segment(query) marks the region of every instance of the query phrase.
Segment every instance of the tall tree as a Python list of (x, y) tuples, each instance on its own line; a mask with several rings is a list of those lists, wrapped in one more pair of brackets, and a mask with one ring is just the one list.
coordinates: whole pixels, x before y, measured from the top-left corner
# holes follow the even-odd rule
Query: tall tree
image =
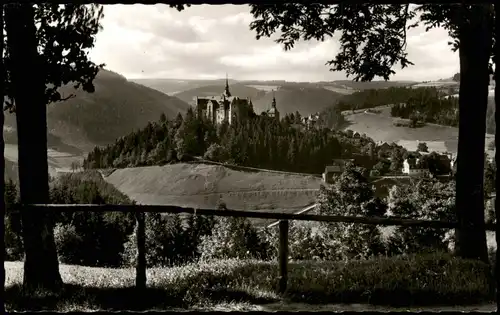
[[(429, 29), (436, 27), (444, 27), (452, 39), (451, 44), (454, 51), (459, 50), (460, 61), (459, 134), (456, 197), (457, 217), (462, 227), (457, 235), (457, 252), (462, 257), (487, 260), (486, 234), (484, 228), (484, 210), (483, 197), (484, 139), (491, 52), (493, 41), (493, 23), (494, 16), (491, 4), (460, 4), (420, 5), (414, 10), (408, 5), (399, 5), (347, 4), (335, 5), (313, 3), (307, 4), (283, 3), (270, 5), (264, 4), (253, 4), (250, 8), (255, 20), (249, 26), (257, 33), (257, 38), (269, 37), (280, 29), (280, 35), (276, 42), (282, 44), (286, 50), (291, 49), (298, 40), (323, 40), (337, 32), (341, 34), (340, 39), (340, 50), (335, 59), (327, 62), (332, 71), (344, 71), (355, 80), (370, 81), (377, 77), (387, 80), (396, 72), (392, 69), (397, 63), (403, 68), (413, 64), (407, 59), (406, 46), (406, 30), (422, 22)], [(415, 22), (418, 13), (419, 20)]]
[[(500, 246), (500, 206), (495, 197), (496, 234), (495, 235), (497, 248), (496, 253), (495, 266), (496, 268), (494, 272), (497, 281), (496, 283), (497, 291), (496, 289), (497, 310), (500, 309), (500, 287), (500, 264), (498, 263), (500, 260), (500, 251), (498, 250)], [(495, 69), (494, 78), (495, 82), (500, 76), (500, 71), (498, 66), (500, 63), (500, 37), (499, 39), (500, 32), (495, 32), (494, 59)], [(495, 84), (495, 124), (500, 126), (500, 85)], [(495, 190), (497, 192), (499, 191), (498, 187), (500, 182), (499, 171), (497, 166), (500, 162), (500, 152), (495, 150)], [(495, 147), (498, 147), (500, 143), (500, 128), (495, 130)], [(497, 2), (494, 6), (496, 17), (500, 16), (500, 6)], [(495, 28), (496, 30), (500, 29), (500, 19), (495, 19)]]
[[(5, 229), (5, 199), (4, 194), (5, 188), (5, 184), (4, 180), (5, 176), (5, 161), (4, 152), (5, 146), (3, 134), (4, 120), (4, 114), (3, 109), (0, 115), (0, 126), (2, 129), (2, 137), (0, 137), (0, 146), (2, 154), (0, 161), (0, 197), (1, 199), (0, 204), (2, 220), (2, 225)], [(0, 40), (0, 53), (2, 54), (0, 57), (0, 94), (4, 96), (4, 65), (3, 61), (4, 43), (4, 33), (2, 32)], [(2, 4), (0, 15), (0, 25), (4, 25), (4, 12)], [(5, 266), (3, 266), (2, 281), (5, 288)], [(5, 234), (3, 233), (2, 251), (5, 253)]]
[[(100, 67), (91, 62), (87, 56), (87, 51), (94, 46), (95, 36), (100, 28), (99, 22), (103, 15), (101, 7), (97, 5), (12, 3), (5, 6), (6, 49), (4, 59), (5, 64), (6, 88), (5, 94), (9, 100), (7, 107), (16, 113), (18, 143), (20, 195), (22, 204), (43, 204), (49, 202), (46, 106), (52, 102), (62, 101), (72, 96), (62, 96), (57, 90), (61, 85), (72, 83), (76, 89), (81, 87), (88, 92), (94, 92), (93, 81)], [(22, 212), (23, 231), (23, 240), (25, 248), (24, 276), (23, 283), (26, 290), (41, 288), (52, 290), (60, 290), (62, 282), (59, 272), (51, 216), (43, 212)]]

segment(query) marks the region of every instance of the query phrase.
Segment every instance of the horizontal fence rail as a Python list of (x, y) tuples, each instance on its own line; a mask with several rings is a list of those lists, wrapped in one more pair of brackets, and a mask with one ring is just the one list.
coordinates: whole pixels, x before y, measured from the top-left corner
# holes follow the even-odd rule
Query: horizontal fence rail
[[(407, 219), (399, 217), (365, 217), (303, 214), (293, 213), (268, 212), (258, 211), (230, 210), (208, 209), (185, 208), (176, 206), (160, 205), (120, 205), (98, 204), (37, 204), (35, 205), (24, 205), (23, 208), (27, 210), (41, 210), (61, 212), (83, 212), (87, 211), (96, 212), (122, 212), (135, 213), (139, 212), (146, 213), (182, 213), (204, 215), (209, 215), (231, 217), (240, 217), (264, 219), (312, 221), (322, 222), (353, 223), (373, 225), (392, 226), (405, 226), (409, 227), (413, 226), (452, 229), (460, 228), (458, 222)], [(488, 231), (496, 231), (496, 225), (491, 223), (485, 223), (485, 229)]]
[[(196, 215), (209, 215), (229, 217), (239, 217), (278, 220), (279, 228), (279, 251), (278, 256), (279, 270), (278, 293), (286, 293), (288, 274), (288, 247), (289, 221), (293, 220), (338, 223), (351, 223), (372, 225), (418, 227), (456, 229), (461, 228), (457, 222), (406, 219), (398, 217), (364, 217), (346, 216), (316, 215), (301, 213), (287, 213), (256, 211), (201, 209), (164, 205), (121, 205), (99, 204), (35, 204), (33, 205), (22, 205), (21, 209), (29, 211), (72, 212), (114, 212), (135, 213), (137, 228), (136, 238), (137, 244), (136, 277), (136, 289), (146, 289), (146, 264), (145, 231), (145, 213), (169, 213), (177, 214), (184, 213)], [(484, 223), (484, 229), (488, 231), (497, 231), (497, 225), (492, 223)], [(305, 209), (313, 208), (315, 204)]]

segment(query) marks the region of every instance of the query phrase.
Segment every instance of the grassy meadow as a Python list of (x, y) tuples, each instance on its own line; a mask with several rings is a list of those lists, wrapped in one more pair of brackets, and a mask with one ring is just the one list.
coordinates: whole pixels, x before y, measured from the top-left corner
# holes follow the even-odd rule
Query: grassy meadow
[(279, 270), (276, 263), (254, 260), (222, 260), (194, 263), (185, 266), (166, 268), (152, 268), (147, 270), (147, 292), (138, 292), (135, 288), (135, 268), (114, 269), (59, 265), (65, 288), (59, 296), (43, 293), (32, 296), (23, 296), (21, 288), (23, 270), (21, 262), (5, 262), (6, 278), (5, 304), (8, 311), (39, 310), (73, 311), (118, 310), (258, 310), (396, 310), (494, 310), (493, 298), (488, 267), (482, 263), (461, 260), (446, 254), (429, 254), (387, 258), (376, 258), (364, 261), (328, 262), (311, 261), (289, 262), (288, 291), (282, 295), (276, 294)]

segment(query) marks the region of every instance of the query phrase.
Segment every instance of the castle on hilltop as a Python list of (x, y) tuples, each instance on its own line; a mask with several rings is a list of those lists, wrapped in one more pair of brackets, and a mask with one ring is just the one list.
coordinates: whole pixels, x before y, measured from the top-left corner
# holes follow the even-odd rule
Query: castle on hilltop
[[(226, 77), (226, 83), (224, 91), (220, 96), (194, 97), (194, 101), (196, 108), (197, 115), (200, 117), (205, 117), (215, 124), (220, 124), (226, 121), (230, 124), (237, 119), (245, 119), (254, 115), (253, 105), (251, 99), (248, 98), (244, 99), (237, 96), (233, 96), (230, 91), (227, 76)], [(267, 112), (268, 117), (279, 119), (279, 112), (276, 107), (276, 101), (273, 95), (272, 107)]]

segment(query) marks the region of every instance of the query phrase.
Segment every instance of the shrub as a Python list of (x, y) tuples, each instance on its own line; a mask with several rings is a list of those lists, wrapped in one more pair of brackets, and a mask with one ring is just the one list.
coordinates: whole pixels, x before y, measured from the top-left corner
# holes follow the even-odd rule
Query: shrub
[[(176, 265), (182, 263), (185, 259), (183, 249), (187, 243), (184, 237), (184, 231), (182, 226), (182, 222), (178, 214), (164, 215), (157, 213), (145, 213), (145, 224), (146, 262), (148, 267), (167, 266)], [(137, 243), (137, 225), (133, 232), (129, 237), (127, 242), (124, 245), (124, 251), (122, 256), (124, 264), (129, 265), (135, 265), (136, 261)]]
[[(379, 199), (375, 197), (371, 186), (364, 175), (364, 169), (358, 168), (352, 165), (348, 165), (345, 170), (331, 188), (322, 187), (319, 194), (317, 212), (323, 215), (373, 216), (384, 216), (386, 211), (386, 205)], [(336, 252), (338, 259), (348, 259), (367, 258), (374, 255), (378, 255), (385, 252), (380, 230), (377, 226), (365, 225), (350, 223), (320, 223), (318, 227), (318, 232), (324, 241), (325, 250), (328, 252)]]
[(375, 169), (374, 169), (370, 171), (370, 177), (376, 177), (381, 176), (380, 171)]
[(255, 229), (246, 218), (230, 217), (219, 217), (211, 235), (202, 236), (198, 249), (202, 260), (225, 258), (256, 258), (265, 259), (268, 251), (267, 245), (260, 237)]
[[(422, 179), (414, 185), (400, 186), (396, 186), (391, 189), (389, 193), (388, 202), (389, 209), (393, 215), (408, 218), (428, 220), (433, 220), (454, 221), (455, 215), (454, 205), (455, 195), (454, 182), (444, 184), (432, 179)], [(390, 237), (388, 243), (388, 253), (392, 255), (416, 253), (424, 251), (447, 251), (453, 246), (454, 232), (446, 229), (441, 229), (418, 227), (397, 227), (394, 232)]]
[(228, 159), (228, 156), (227, 149), (220, 145), (215, 143), (212, 143), (205, 153), (204, 156), (205, 159), (218, 162), (222, 162)]
[(216, 223), (216, 217), (208, 215), (189, 215), (186, 220), (187, 222), (186, 227), (184, 231), (184, 235), (185, 243), (183, 247), (183, 253), (186, 262), (196, 261), (201, 255), (199, 251), (199, 247), (201, 240), (203, 236), (210, 236), (215, 227)]
[(496, 274), (496, 266), (497, 262), (496, 257), (497, 249), (490, 247), (489, 249), (488, 247), (488, 252), (489, 260), (492, 271), (495, 280), (496, 279), (499, 275)]
[(65, 224), (57, 223), (54, 229), (54, 237), (60, 263), (73, 264), (82, 264), (82, 255), (81, 248), (83, 241), (82, 237), (78, 234), (74, 225), (69, 224)]
[(17, 208), (19, 200), (17, 186), (11, 179), (5, 182), (4, 197), (5, 205), (4, 228), (4, 242), (5, 246), (4, 249), (5, 259), (12, 261), (21, 260), (24, 255), (24, 251), (21, 232), (22, 230), (20, 215)]
[(4, 250), (5, 260), (10, 261), (15, 261), (22, 260), (24, 256), (24, 250), (22, 238), (20, 232), (13, 228), (14, 222), (18, 219), (16, 215), (10, 214), (5, 216), (4, 231), (4, 241), (5, 245)]
[[(123, 246), (128, 236), (133, 230), (134, 219), (132, 214), (113, 212), (100, 213), (96, 212), (78, 212), (74, 213), (64, 213), (57, 216), (55, 221), (66, 227), (61, 230), (61, 244), (72, 243), (74, 239), (63, 240), (64, 237), (73, 237), (69, 230), (73, 229), (80, 239), (82, 243), (77, 247), (80, 264), (91, 266), (107, 266), (116, 267), (120, 265)], [(105, 182), (97, 171), (85, 171), (87, 172), (67, 174), (59, 177), (51, 183), (50, 197), (52, 203), (87, 203), (132, 204), (129, 199), (110, 184)], [(75, 248), (65, 247), (59, 250), (64, 259), (75, 256)]]
[[(317, 229), (319, 225), (315, 222), (311, 222), (289, 221), (288, 245), (289, 259), (296, 261), (299, 260), (334, 260), (338, 259), (338, 254), (335, 247), (329, 245), (327, 240), (319, 233), (314, 233), (313, 228)], [(275, 225), (275, 227), (264, 229), (261, 233), (267, 244), (269, 244), (268, 248), (267, 257), (270, 259), (277, 259), (279, 251), (279, 227)]]

